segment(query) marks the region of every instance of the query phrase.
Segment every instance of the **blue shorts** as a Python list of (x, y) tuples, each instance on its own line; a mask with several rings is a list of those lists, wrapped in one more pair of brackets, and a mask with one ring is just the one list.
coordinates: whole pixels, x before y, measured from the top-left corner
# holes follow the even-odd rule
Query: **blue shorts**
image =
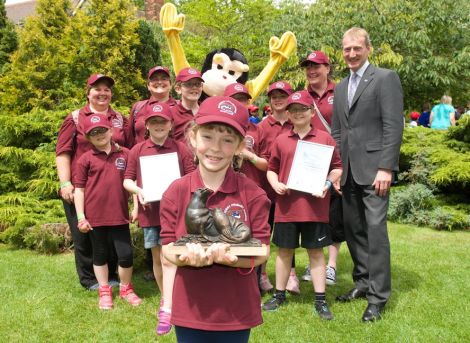
[(160, 226), (157, 226), (153, 227), (145, 227), (143, 228), (144, 236), (144, 248), (146, 249), (150, 249), (161, 245), (161, 241), (160, 236), (161, 228)]

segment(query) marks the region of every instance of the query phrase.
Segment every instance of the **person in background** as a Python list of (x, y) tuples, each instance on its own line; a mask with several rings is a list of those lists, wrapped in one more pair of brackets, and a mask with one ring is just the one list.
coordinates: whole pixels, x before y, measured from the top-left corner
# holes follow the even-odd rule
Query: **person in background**
[(444, 95), (441, 99), (441, 103), (433, 107), (431, 111), (430, 120), (430, 125), (431, 129), (440, 130), (446, 130), (451, 126), (455, 126), (455, 110), (452, 104), (452, 99), (449, 95)]
[[(286, 112), (288, 97), (293, 92), (292, 87), (288, 82), (282, 81), (278, 81), (271, 84), (268, 89), (267, 94), (270, 104), (271, 113), (258, 125), (261, 129), (260, 146), (260, 150), (264, 159), (269, 160), (274, 143), (276, 139), (280, 134), (289, 132), (292, 128), (292, 124), (289, 120)], [(269, 221), (272, 229), (274, 228), (274, 216), (275, 202), (277, 196), (265, 176), (263, 183), (263, 188), (271, 201), (271, 205)], [(300, 289), (299, 280), (296, 274), (295, 265), (295, 256), (292, 260), (292, 266), (288, 282), (286, 288), (291, 294), (300, 294)], [(266, 264), (261, 266), (260, 287), (263, 292), (271, 291), (273, 287), (266, 272)]]
[(429, 103), (427, 102), (423, 104), (422, 111), (419, 117), (418, 122), (418, 126), (421, 126), (429, 128), (430, 126), (429, 122), (430, 114), (430, 110), (431, 108)]
[(414, 127), (418, 126), (417, 120), (419, 119), (421, 113), (414, 111), (410, 113), (410, 124), (409, 122), (408, 127)]
[[(57, 171), (60, 183), (60, 189), (59, 194), (62, 200), (68, 224), (70, 228), (73, 242), (76, 268), (80, 284), (90, 290), (97, 290), (99, 286), (93, 271), (92, 248), (89, 234), (80, 232), (77, 226), (78, 222), (74, 204), (74, 190), (73, 177), (76, 172), (77, 161), (84, 153), (92, 149), (93, 145), (86, 139), (83, 122), (86, 118), (96, 114), (106, 115), (113, 127), (113, 141), (121, 146), (129, 146), (129, 140), (126, 134), (128, 130), (128, 120), (118, 112), (114, 111), (110, 105), (112, 98), (112, 89), (115, 81), (110, 77), (103, 74), (91, 74), (86, 83), (86, 94), (87, 102), (85, 106), (69, 114), (65, 119), (59, 131), (56, 148), (56, 159)], [(116, 276), (116, 262), (113, 258), (108, 264), (110, 285), (117, 285)]]
[[(307, 56), (299, 65), (304, 71), (305, 76), (308, 83), (307, 90), (313, 101), (312, 103), (315, 114), (312, 118), (312, 126), (317, 129), (324, 131), (331, 134), (331, 125), (333, 113), (334, 93), (335, 84), (330, 80), (331, 68), (329, 59), (325, 53), (321, 51), (312, 51)], [(337, 258), (342, 242), (345, 241), (343, 222), (341, 191), (337, 189), (338, 183), (335, 183), (331, 189), (330, 206), (330, 219), (329, 226), (333, 243), (328, 248), (328, 262), (326, 268), (326, 281), (327, 285), (332, 285), (336, 284), (336, 278)], [(309, 266), (307, 266), (304, 274), (301, 278), (305, 281), (311, 281), (311, 275)]]
[(260, 121), (258, 114), (259, 109), (260, 108), (255, 105), (249, 105), (248, 108), (250, 116), (249, 118), (250, 122), (255, 123), (253, 124), (258, 124)]

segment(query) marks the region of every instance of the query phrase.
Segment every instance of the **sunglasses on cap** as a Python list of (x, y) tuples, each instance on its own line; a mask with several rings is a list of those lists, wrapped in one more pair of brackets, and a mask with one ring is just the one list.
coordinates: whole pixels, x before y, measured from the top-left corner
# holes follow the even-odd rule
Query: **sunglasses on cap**
[(189, 81), (185, 82), (182, 82), (182, 86), (186, 88), (200, 88), (202, 86), (203, 82), (201, 81)]
[(289, 106), (288, 111), (291, 113), (302, 113), (307, 111), (311, 108), (310, 107), (304, 106)]
[(92, 137), (97, 135), (106, 133), (109, 129), (104, 127), (97, 127), (93, 129), (87, 134)]

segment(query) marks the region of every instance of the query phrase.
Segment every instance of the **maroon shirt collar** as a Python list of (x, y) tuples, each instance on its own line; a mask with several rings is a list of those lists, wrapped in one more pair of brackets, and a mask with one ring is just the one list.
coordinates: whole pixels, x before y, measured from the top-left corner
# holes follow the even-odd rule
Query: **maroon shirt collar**
[[(237, 177), (236, 172), (230, 167), (227, 171), (224, 180), (222, 184), (217, 191), (218, 192), (228, 194), (237, 193), (237, 181), (236, 183)], [(194, 172), (190, 174), (190, 187), (191, 193), (194, 193), (197, 189), (202, 188), (206, 188), (203, 182), (198, 167)]]
[[(327, 88), (322, 96), (323, 97), (330, 93), (334, 91), (335, 85), (331, 80), (328, 80)], [(311, 85), (308, 85), (307, 89), (310, 94), (314, 96), (318, 97), (318, 94), (312, 89)]]
[[(88, 116), (89, 115), (96, 114), (90, 108), (90, 106), (88, 102), (82, 109), (82, 112), (83, 114)], [(108, 109), (107, 113), (108, 117), (114, 117), (116, 116), (116, 112), (113, 110), (111, 106), (109, 106)]]
[(153, 148), (155, 147), (160, 148), (158, 147), (165, 148), (170, 148), (171, 146), (169, 137), (167, 137), (167, 138), (162, 145), (155, 144), (150, 138), (147, 138), (145, 141), (145, 147), (148, 148)]
[[(272, 126), (276, 125), (277, 124), (281, 125), (281, 123), (277, 120), (275, 119), (273, 115), (269, 115), (265, 120), (268, 120), (268, 123)], [(290, 125), (290, 121), (288, 118), (287, 121), (283, 124), (289, 123)]]
[[(112, 140), (111, 142), (111, 150), (109, 155), (108, 156), (112, 155), (114, 153), (122, 151), (122, 146), (120, 151), (117, 150), (116, 143), (115, 144)], [(105, 154), (105, 152), (98, 150), (93, 145), (92, 152), (93, 150), (93, 155)]]
[[(310, 136), (316, 136), (318, 130), (316, 128), (312, 127), (311, 127), (310, 131), (304, 136), (304, 138)], [(294, 128), (292, 128), (289, 134), (289, 137), (297, 136), (298, 138), (298, 134), (294, 132)]]

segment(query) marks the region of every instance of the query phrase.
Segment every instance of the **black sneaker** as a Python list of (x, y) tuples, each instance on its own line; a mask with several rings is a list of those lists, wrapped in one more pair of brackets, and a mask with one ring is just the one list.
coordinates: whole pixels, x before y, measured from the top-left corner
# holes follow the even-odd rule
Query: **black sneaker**
[(333, 315), (329, 309), (328, 304), (327, 305), (326, 301), (316, 301), (314, 305), (315, 310), (321, 319), (326, 320), (330, 320), (334, 319)]
[(272, 298), (264, 303), (261, 308), (265, 311), (276, 311), (286, 300), (285, 296), (277, 294), (274, 294)]

